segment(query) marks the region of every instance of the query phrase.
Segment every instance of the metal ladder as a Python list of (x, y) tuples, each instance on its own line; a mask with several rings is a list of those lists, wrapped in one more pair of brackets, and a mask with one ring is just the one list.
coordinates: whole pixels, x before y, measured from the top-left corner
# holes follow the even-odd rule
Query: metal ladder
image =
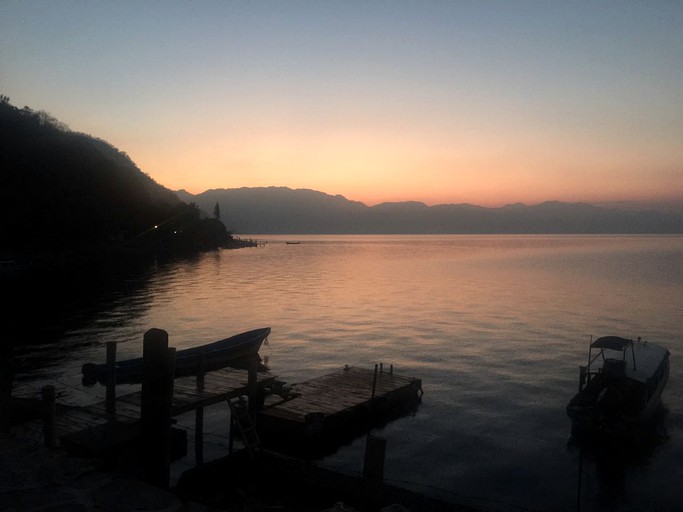
[[(249, 412), (247, 402), (242, 395), (238, 397), (228, 399), (228, 403), (231, 413), (231, 424), (237, 427), (244, 446), (248, 451), (253, 458), (254, 451), (260, 448), (260, 441), (252, 417)], [(231, 437), (233, 432), (231, 427)]]

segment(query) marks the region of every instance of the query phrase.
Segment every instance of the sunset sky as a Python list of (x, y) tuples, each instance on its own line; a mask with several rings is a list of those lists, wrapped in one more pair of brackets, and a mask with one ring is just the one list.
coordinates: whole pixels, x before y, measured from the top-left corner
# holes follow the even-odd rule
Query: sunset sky
[(313, 189), (373, 204), (384, 201), (417, 200), (430, 204), (467, 202), (489, 206), (557, 200), (599, 202), (618, 200), (683, 200), (683, 1), (343, 1), (118, 1), (114, 2), (5, 0), (0, 3), (0, 93), (9, 96), (12, 104), (49, 112), (72, 129), (105, 139), (129, 155), (144, 172), (166, 187), (197, 193), (213, 188), (276, 186)]

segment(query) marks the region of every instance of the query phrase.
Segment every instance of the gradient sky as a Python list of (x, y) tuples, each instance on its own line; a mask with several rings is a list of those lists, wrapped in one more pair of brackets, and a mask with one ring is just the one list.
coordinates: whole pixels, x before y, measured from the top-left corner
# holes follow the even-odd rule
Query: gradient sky
[(420, 200), (429, 204), (467, 202), (491, 206), (514, 202), (644, 200), (683, 200), (683, 1), (362, 1), (57, 1), (0, 1), (0, 91), (16, 106), (47, 111), (73, 129), (103, 138), (130, 155), (140, 168), (165, 187), (198, 193), (207, 189), (273, 185), (314, 189), (373, 204), (383, 201)]

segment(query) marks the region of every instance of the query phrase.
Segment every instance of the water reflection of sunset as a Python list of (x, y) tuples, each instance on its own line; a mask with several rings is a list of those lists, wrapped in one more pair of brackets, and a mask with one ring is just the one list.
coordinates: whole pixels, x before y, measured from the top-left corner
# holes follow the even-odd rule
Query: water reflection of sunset
[[(93, 400), (92, 393), (104, 393), (104, 388), (91, 388), (86, 395), (81, 384), (81, 363), (103, 361), (106, 341), (118, 341), (120, 358), (141, 356), (143, 334), (152, 326), (168, 331), (170, 345), (182, 350), (255, 328), (271, 327), (272, 333), (260, 352), (278, 377), (288, 383), (300, 382), (350, 365), (371, 368), (376, 363), (393, 364), (398, 373), (422, 379), (425, 395), (417, 413), (375, 431), (387, 439), (393, 457), (386, 477), (473, 496), (488, 496), (532, 510), (543, 510), (551, 498), (558, 508), (571, 509), (575, 503), (566, 475), (576, 471), (577, 453), (566, 448), (570, 427), (564, 406), (577, 389), (578, 365), (583, 364), (590, 335), (619, 334), (658, 342), (670, 349), (673, 357), (682, 352), (680, 305), (683, 301), (682, 236), (517, 236), (513, 235), (349, 236), (297, 236), (298, 245), (285, 244), (292, 237), (272, 235), (259, 248), (216, 251), (191, 260), (162, 263), (87, 316), (76, 310), (80, 328), (67, 331), (58, 341), (25, 348), (24, 356), (36, 365), (50, 360), (50, 370), (35, 368), (39, 378), (58, 373), (65, 400)], [(629, 511), (649, 509), (655, 496), (660, 509), (669, 511), (680, 496), (665, 476), (679, 469), (682, 451), (680, 425), (668, 420), (669, 438), (665, 447), (636, 470), (640, 484), (628, 496)], [(673, 365), (664, 398), (671, 419), (683, 414), (679, 397), (683, 381), (680, 367)], [(357, 470), (364, 448), (364, 439), (348, 446), (326, 462), (349, 471)], [(41, 382), (20, 381), (17, 394)], [(589, 486), (586, 497), (593, 500), (599, 491)], [(529, 488), (545, 488), (548, 495), (529, 492)], [(58, 321), (72, 325), (73, 319), (59, 317)]]

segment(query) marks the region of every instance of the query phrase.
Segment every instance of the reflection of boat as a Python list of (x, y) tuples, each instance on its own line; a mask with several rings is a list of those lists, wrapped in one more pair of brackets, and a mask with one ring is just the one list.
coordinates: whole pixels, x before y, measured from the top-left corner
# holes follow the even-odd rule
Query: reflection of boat
[[(175, 377), (179, 377), (196, 374), (200, 366), (205, 371), (216, 370), (228, 366), (235, 366), (240, 367), (245, 360), (258, 354), (261, 345), (272, 331), (267, 327), (249, 331), (224, 339), (197, 347), (176, 351)], [(138, 383), (142, 382), (143, 358), (116, 361), (116, 383)], [(95, 364), (89, 363), (82, 366), (83, 384), (92, 385), (98, 382), (106, 384), (107, 368), (106, 364)]]
[(652, 343), (630, 340), (615, 336), (604, 336), (590, 343), (588, 365), (580, 367), (580, 377), (579, 392), (572, 398), (567, 406), (567, 413), (572, 421), (572, 435), (576, 437), (604, 433), (608, 434), (627, 433), (629, 428), (642, 424), (651, 418), (658, 405), (669, 374), (669, 351), (665, 348)]

